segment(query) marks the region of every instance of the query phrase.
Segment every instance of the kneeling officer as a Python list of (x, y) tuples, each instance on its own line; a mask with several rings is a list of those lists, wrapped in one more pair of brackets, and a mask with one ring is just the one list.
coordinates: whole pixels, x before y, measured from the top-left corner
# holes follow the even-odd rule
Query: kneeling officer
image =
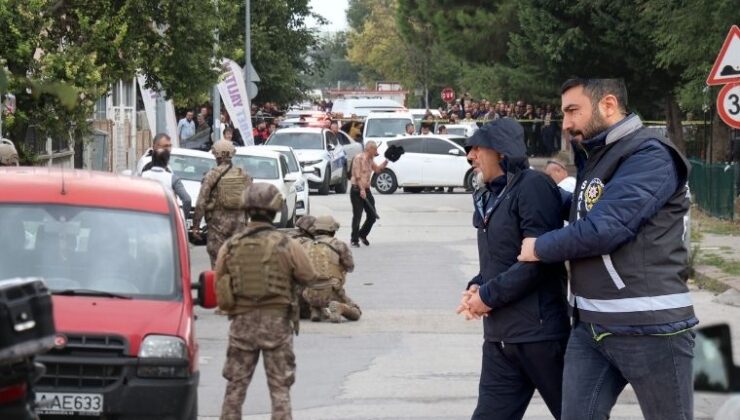
[(228, 381), (221, 416), (221, 420), (234, 420), (241, 419), (242, 406), (260, 354), (263, 353), (265, 369), (272, 403), (272, 420), (292, 420), (289, 390), (295, 380), (295, 358), (293, 350), (293, 334), (298, 332), (298, 317), (297, 298), (295, 290), (297, 283), (311, 285), (317, 276), (305, 252), (297, 242), (274, 228), (271, 222), (282, 207), (283, 199), (276, 187), (265, 183), (254, 183), (246, 189), (243, 195), (243, 203), (249, 222), (244, 230), (230, 238), (219, 251), (216, 265), (218, 307), (226, 312), (231, 320), (227, 358), (222, 374)]

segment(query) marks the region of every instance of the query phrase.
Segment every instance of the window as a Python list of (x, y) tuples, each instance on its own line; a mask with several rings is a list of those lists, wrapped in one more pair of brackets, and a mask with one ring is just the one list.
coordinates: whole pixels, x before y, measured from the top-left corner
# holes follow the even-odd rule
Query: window
[(276, 131), (271, 137), (267, 143), (271, 145), (276, 145), (289, 146), (297, 150), (305, 149), (320, 150), (324, 148), (321, 135), (317, 132), (313, 133), (301, 132), (286, 132)]
[(169, 165), (175, 175), (179, 177), (180, 179), (200, 182), (207, 171), (216, 166), (216, 160), (202, 157), (179, 155), (175, 154), (170, 157)]
[(0, 205), (0, 227), (5, 239), (0, 244), (0, 278), (25, 277), (43, 277), (52, 292), (80, 289), (165, 300), (179, 299), (182, 295), (177, 270), (178, 264), (173, 245), (174, 236), (168, 215), (63, 205)]
[(237, 155), (232, 159), (233, 164), (242, 168), (252, 177), (256, 180), (265, 179), (279, 179), (278, 163), (276, 159), (270, 157), (266, 157), (246, 155)]
[(395, 145), (403, 147), (404, 151), (407, 153), (423, 153), (423, 142), (421, 138), (408, 138), (403, 140), (389, 141), (389, 145)]
[(332, 145), (336, 147), (338, 144), (337, 139), (337, 135), (330, 131), (326, 131), (325, 134), (325, 140), (327, 145), (331, 144)]
[(443, 140), (431, 138), (426, 138), (428, 139), (424, 139), (425, 153), (431, 154), (444, 155), (449, 155), (449, 150), (458, 148), (456, 146)]
[(376, 119), (372, 119), (366, 120), (366, 138), (375, 137), (392, 137), (405, 134), (405, 128), (407, 124), (412, 123), (411, 119), (405, 118), (380, 118)]
[(281, 155), (280, 158), (280, 165), (283, 176), (284, 176), (291, 172), (289, 169), (289, 166), (285, 157), (286, 156)]
[(287, 162), (288, 166), (288, 172), (300, 172), (299, 166), (292, 152), (286, 150), (282, 150), (278, 152), (280, 152), (282, 156), (284, 156)]
[(350, 145), (351, 143), (351, 141), (348, 136), (344, 133), (340, 131), (338, 137), (338, 141), (343, 145)]

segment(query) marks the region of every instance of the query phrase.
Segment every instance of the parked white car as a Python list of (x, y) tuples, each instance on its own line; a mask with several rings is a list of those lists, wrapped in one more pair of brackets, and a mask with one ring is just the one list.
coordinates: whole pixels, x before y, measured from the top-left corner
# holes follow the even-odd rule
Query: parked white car
[(295, 184), (297, 180), (295, 176), (290, 174), (287, 159), (280, 153), (260, 146), (236, 147), (236, 154), (232, 161), (234, 165), (243, 168), (253, 178), (254, 182), (266, 182), (275, 185), (281, 193), (284, 199), (283, 207), (273, 222), (279, 227), (293, 227), (296, 219), (296, 210), (297, 194)]
[(444, 124), (446, 128), (449, 135), (454, 135), (468, 137), (472, 136), (474, 132), (478, 129), (478, 125), (474, 124)]
[[(296, 210), (296, 215), (301, 216), (310, 214), (310, 206), (308, 181), (304, 175), (298, 160), (297, 156), (291, 147), (285, 146), (262, 145), (256, 147), (261, 147), (267, 149), (276, 151), (282, 154), (287, 160), (289, 172), (290, 175), (295, 175), (296, 179), (295, 186), (297, 195)], [(306, 170), (306, 172), (311, 173), (311, 170)]]
[(348, 99), (337, 99), (333, 102), (332, 113), (340, 113), (347, 117), (354, 115), (358, 117), (364, 117), (368, 116), (370, 112), (379, 111), (403, 111), (407, 109), (400, 103), (391, 99), (373, 98), (350, 98)]
[[(347, 152), (362, 147), (347, 136), (340, 132), (339, 140), (327, 129), (315, 127), (305, 127), (301, 128), (289, 128), (277, 130), (265, 143), (271, 146), (288, 146), (293, 148), (303, 169), (309, 171), (306, 175), (310, 188), (318, 188), (319, 194), (327, 195), (332, 187), (338, 193), (343, 194), (347, 192), (347, 186), (349, 178), (351, 160)], [(345, 148), (342, 140), (349, 142), (350, 147)]]
[[(202, 151), (180, 148), (172, 148), (170, 155), (169, 167), (173, 174), (180, 178), (192, 201), (192, 207), (191, 214), (185, 215), (189, 227), (192, 220), (194, 210), (199, 196), (202, 180), (205, 174), (212, 168), (216, 166), (216, 161), (214, 157), (211, 153)], [(137, 166), (142, 168), (151, 161), (151, 156), (145, 155), (141, 157)], [(201, 227), (205, 226), (205, 221), (201, 221)]]
[(372, 178), (372, 185), (380, 194), (391, 194), (396, 191), (398, 187), (403, 187), (406, 192), (420, 192), (426, 187), (462, 187), (469, 191), (474, 188), (475, 178), (473, 169), (468, 162), (464, 147), (444, 136), (431, 135), (427, 136), (409, 136), (383, 141), (378, 150), (379, 156), (375, 157), (375, 162), (379, 164), (384, 161), (384, 153), (391, 144), (403, 147), (405, 152), (398, 161), (389, 163), (386, 169)]

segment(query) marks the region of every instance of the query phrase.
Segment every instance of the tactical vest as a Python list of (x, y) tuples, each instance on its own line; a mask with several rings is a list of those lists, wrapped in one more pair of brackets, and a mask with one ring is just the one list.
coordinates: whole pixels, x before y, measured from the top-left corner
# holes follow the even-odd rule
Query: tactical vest
[(302, 243), (305, 250), (314, 269), (318, 275), (319, 279), (324, 280), (338, 279), (343, 281), (345, 272), (340, 259), (340, 252), (326, 239), (318, 238), (312, 241), (307, 241)]
[(571, 295), (568, 302), (576, 309), (580, 320), (605, 325), (651, 325), (683, 321), (694, 316), (691, 298), (686, 283), (688, 276), (688, 253), (684, 243), (685, 227), (685, 217), (690, 205), (688, 189), (685, 183), (688, 178), (689, 164), (672, 143), (654, 130), (642, 127), (596, 150), (586, 163), (584, 170), (579, 175), (570, 216), (571, 223), (586, 216), (601, 197), (605, 187), (624, 160), (631, 156), (644, 141), (656, 139), (669, 149), (676, 167), (680, 186), (664, 206), (643, 225), (634, 238), (607, 255), (570, 260), (571, 280)]
[(226, 261), (226, 265), (231, 276), (231, 284), (235, 302), (237, 306), (291, 306), (293, 294), (293, 286), (291, 273), (284, 263), (284, 259), (280, 259), (280, 254), (287, 244), (288, 238), (270, 229), (266, 232), (247, 231), (229, 242), (229, 255)]
[(213, 195), (212, 203), (213, 209), (230, 211), (242, 209), (241, 197), (247, 185), (248, 179), (241, 167), (233, 167), (225, 172), (218, 181)]

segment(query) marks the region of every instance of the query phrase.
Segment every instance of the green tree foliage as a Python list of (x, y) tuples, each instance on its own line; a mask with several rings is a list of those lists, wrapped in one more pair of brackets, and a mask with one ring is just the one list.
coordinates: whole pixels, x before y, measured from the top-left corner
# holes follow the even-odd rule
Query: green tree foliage
[[(258, 83), (259, 92), (254, 102), (263, 102), (270, 101), (286, 104), (301, 98), (308, 87), (306, 82), (307, 78), (321, 70), (320, 64), (307, 58), (319, 48), (319, 39), (317, 31), (307, 28), (306, 21), (310, 17), (322, 24), (326, 20), (311, 11), (308, 0), (252, 0), (251, 5), (251, 45), (252, 63), (262, 80)], [(226, 17), (225, 27), (220, 35), (220, 44), (224, 56), (243, 64), (245, 60), (245, 45), (244, 41), (245, 27), (245, 2), (235, 0), (223, 1), (219, 5), (219, 14)]]
[(7, 69), (9, 91), (17, 96), (17, 112), (6, 124), (16, 140), (25, 138), (27, 128), (32, 125), (40, 137), (81, 139), (86, 135), (95, 102), (117, 79), (131, 79), (140, 69), (151, 86), (161, 85), (170, 95), (183, 101), (193, 98), (217, 78), (218, 72), (212, 65), (213, 33), (219, 22), (214, 13), (213, 3), (193, 0), (166, 0), (155, 2), (144, 0), (121, 0), (96, 2), (47, 0), (0, 0), (0, 67)]
[(336, 87), (338, 80), (343, 87), (348, 85), (352, 86), (358, 84), (359, 80), (359, 75), (358, 71), (347, 58), (348, 42), (348, 33), (341, 31), (334, 33), (326, 33), (320, 39), (319, 47), (311, 57), (314, 63), (319, 63), (323, 68), (321, 72), (313, 74), (307, 81), (311, 88), (331, 88)]

